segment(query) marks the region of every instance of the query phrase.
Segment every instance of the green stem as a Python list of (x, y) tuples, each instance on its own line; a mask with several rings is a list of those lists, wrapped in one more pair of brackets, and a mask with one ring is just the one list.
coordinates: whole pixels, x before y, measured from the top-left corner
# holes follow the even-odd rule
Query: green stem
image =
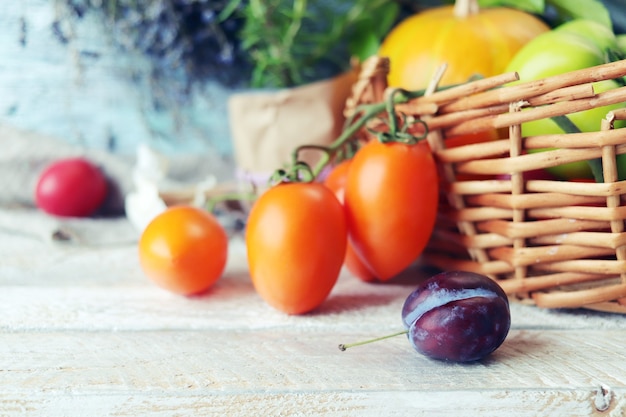
[[(411, 144), (424, 138), (428, 131), (428, 125), (423, 121), (418, 119), (415, 122), (424, 124), (425, 134), (419, 137), (415, 137), (399, 129), (395, 105), (408, 102), (425, 94), (425, 89), (411, 91), (397, 88), (390, 91), (385, 101), (357, 106), (354, 113), (346, 121), (345, 126), (340, 136), (327, 147), (316, 145), (304, 145), (297, 148), (292, 155), (294, 165), (287, 171), (281, 170), (273, 176), (295, 180), (299, 180), (297, 173), (305, 168), (305, 164), (298, 160), (299, 152), (305, 149), (314, 149), (323, 151), (323, 155), (313, 168), (307, 168), (306, 177), (317, 178), (322, 171), (338, 152), (345, 148), (347, 144), (366, 123), (374, 117), (386, 111), (388, 115), (389, 132), (382, 134), (379, 140), (384, 141), (396, 141)], [(455, 84), (441, 88), (443, 89), (452, 88)], [(406, 127), (406, 120), (402, 127)], [(389, 140), (384, 140), (383, 136)]]
[(349, 344), (339, 344), (338, 347), (341, 351), (344, 351), (349, 348), (363, 345), (395, 337), (404, 334), (408, 334), (408, 330), (404, 330), (399, 332), (376, 338), (358, 342), (356, 342)]
[(551, 118), (564, 132), (569, 134), (576, 133), (581, 133), (580, 129), (565, 115), (560, 115), (558, 116), (554, 116)]
[(227, 20), (228, 18), (232, 17), (239, 6), (242, 2), (242, 0), (229, 0), (225, 7), (222, 10), (218, 15), (218, 20), (219, 22), (223, 22)]
[(398, 131), (398, 127), (397, 118), (395, 114), (395, 104), (394, 99), (397, 94), (402, 94), (404, 95), (407, 91), (396, 88), (390, 90), (390, 92), (385, 103), (386, 105), (386, 109), (388, 116), (389, 130), (389, 134), (394, 137)]
[[(302, 145), (296, 148), (292, 153), (292, 160), (295, 166), (299, 160), (299, 155), (301, 151), (306, 150), (314, 150), (321, 151), (323, 155), (320, 163), (327, 164), (334, 155), (336, 149), (335, 148), (319, 145), (315, 145), (305, 144), (307, 145)], [(313, 171), (315, 178), (318, 174)]]
[(319, 174), (337, 152), (340, 149), (372, 118), (386, 110), (388, 112), (390, 123), (394, 124), (390, 129), (397, 131), (397, 122), (394, 109), (395, 104), (405, 103), (410, 100), (424, 95), (425, 90), (409, 91), (400, 89), (396, 89), (389, 96), (388, 101), (369, 104), (364, 104), (357, 107), (354, 114), (346, 121), (346, 126), (339, 137), (330, 145), (325, 150), (326, 157), (322, 158), (315, 166), (312, 171), (315, 177)]

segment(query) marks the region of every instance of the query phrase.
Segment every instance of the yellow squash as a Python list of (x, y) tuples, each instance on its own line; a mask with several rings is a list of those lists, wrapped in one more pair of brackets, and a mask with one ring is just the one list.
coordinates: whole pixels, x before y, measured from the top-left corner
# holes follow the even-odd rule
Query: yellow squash
[(394, 27), (383, 42), (378, 55), (390, 58), (391, 67), (388, 79), (389, 85), (414, 90), (426, 87), (439, 66), (445, 62), (448, 66), (440, 85), (461, 83), (476, 75), (487, 77), (502, 73), (511, 59), (521, 47), (536, 36), (551, 29), (536, 16), (518, 10), (507, 8), (491, 8), (479, 9), (476, 0), (457, 0), (454, 6), (447, 6), (432, 8), (409, 17)]

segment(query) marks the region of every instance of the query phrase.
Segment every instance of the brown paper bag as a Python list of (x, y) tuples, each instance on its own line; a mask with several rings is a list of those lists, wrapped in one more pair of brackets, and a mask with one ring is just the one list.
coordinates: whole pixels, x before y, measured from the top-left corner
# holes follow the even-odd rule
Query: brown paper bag
[[(334, 78), (294, 88), (274, 91), (257, 91), (233, 94), (228, 102), (229, 118), (233, 142), (235, 161), (240, 175), (247, 180), (263, 185), (275, 170), (283, 167), (291, 162), (292, 153), (298, 146), (307, 144), (328, 145), (340, 135), (344, 121), (343, 110), (357, 76), (357, 71), (350, 71)], [(312, 164), (320, 157), (319, 152), (307, 151), (300, 159)]]

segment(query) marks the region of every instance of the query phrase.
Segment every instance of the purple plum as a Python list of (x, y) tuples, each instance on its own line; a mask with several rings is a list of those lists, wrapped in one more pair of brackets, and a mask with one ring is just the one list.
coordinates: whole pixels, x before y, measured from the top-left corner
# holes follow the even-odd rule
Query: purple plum
[(425, 281), (407, 297), (402, 310), (402, 320), (408, 331), (409, 340), (417, 351), (430, 358), (456, 362), (468, 362), (482, 359), (497, 349), (504, 341), (509, 331), (511, 322), (508, 298), (503, 290), (495, 281), (484, 275), (463, 271), (441, 272)]

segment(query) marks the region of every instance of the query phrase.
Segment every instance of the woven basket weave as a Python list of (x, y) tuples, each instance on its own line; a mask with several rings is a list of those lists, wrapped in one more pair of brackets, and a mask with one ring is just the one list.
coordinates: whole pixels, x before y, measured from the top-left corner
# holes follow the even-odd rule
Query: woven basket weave
[[(499, 96), (507, 99), (487, 106), (507, 105), (510, 112), (500, 115), (500, 123), (495, 122), (498, 116), (486, 116), (495, 128), (509, 127), (508, 139), (447, 149), (445, 138), (461, 131), (462, 122), (439, 134), (432, 134), (430, 140), (443, 172), (446, 197), (430, 247), (425, 257), (426, 261), (442, 268), (470, 270), (487, 274), (498, 280), (508, 294), (531, 301), (541, 307), (554, 308), (583, 307), (626, 312), (626, 235), (624, 231), (626, 182), (617, 180), (615, 156), (626, 152), (626, 132), (613, 128), (612, 117), (624, 119), (626, 112), (617, 112), (609, 115), (598, 132), (522, 138), (520, 122), (574, 112), (578, 102), (584, 107), (599, 107), (602, 102), (596, 94), (581, 98), (564, 96), (554, 101), (544, 96), (575, 85), (584, 86), (593, 81), (626, 74), (626, 66), (622, 61), (620, 73), (576, 78), (565, 75), (555, 79), (572, 80), (583, 84), (566, 83), (539, 93), (531, 92), (521, 97), (501, 90)], [(567, 162), (583, 161), (601, 157), (605, 183), (596, 183), (525, 179), (525, 173), (558, 165)], [(617, 88), (607, 102), (626, 102), (626, 91)], [(548, 147), (555, 149), (537, 153), (527, 153), (535, 149)], [(473, 175), (488, 175), (486, 179), (462, 179)], [(557, 107), (553, 112), (545, 113), (545, 106)], [(482, 108), (477, 105), (459, 112)], [(482, 124), (474, 122), (474, 129), (479, 130)], [(510, 179), (494, 179), (510, 174)]]
[[(397, 107), (398, 112), (419, 117), (428, 123), (430, 130), (428, 139), (441, 171), (442, 198), (439, 216), (431, 241), (423, 256), (424, 262), (445, 270), (467, 270), (485, 274), (498, 281), (510, 296), (546, 308), (584, 308), (626, 313), (626, 181), (618, 181), (615, 156), (626, 152), (626, 129), (613, 129), (613, 120), (626, 119), (626, 110), (611, 112), (597, 132), (521, 137), (521, 123), (626, 101), (626, 86), (595, 94), (592, 83), (626, 76), (626, 60), (536, 81), (510, 83), (518, 78), (515, 73), (475, 81), (445, 90), (431, 87), (424, 96)], [(601, 157), (604, 176), (604, 183), (528, 179), (528, 173), (568, 162), (588, 160)], [(454, 136), (483, 131), (489, 129), (508, 132), (507, 139), (450, 147)], [(423, 109), (433, 102), (435, 111), (425, 115)], [(548, 147), (557, 149), (532, 153), (527, 151)]]

